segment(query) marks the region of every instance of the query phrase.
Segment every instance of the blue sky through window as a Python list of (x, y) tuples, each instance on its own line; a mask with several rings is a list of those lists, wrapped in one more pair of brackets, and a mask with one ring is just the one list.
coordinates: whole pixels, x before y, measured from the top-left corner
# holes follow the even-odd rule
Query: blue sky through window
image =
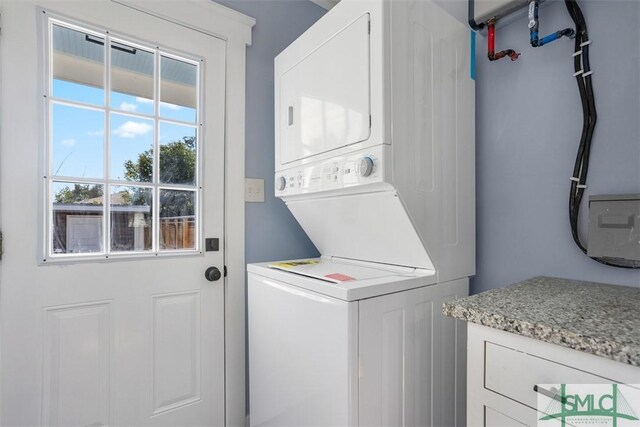
[(104, 142), (104, 131), (105, 123), (104, 112), (100, 111), (57, 104), (53, 104), (52, 119), (53, 146), (52, 165), (53, 176), (63, 176), (87, 178), (103, 178)]
[(73, 101), (81, 102), (98, 106), (104, 106), (104, 89), (85, 85), (82, 85), (58, 79), (53, 79), (53, 96), (56, 98)]
[[(54, 176), (61, 176), (104, 179), (105, 112), (77, 106), (54, 104), (52, 108), (52, 172)], [(151, 117), (147, 119), (126, 114), (131, 113), (153, 115), (153, 100), (114, 92), (111, 95), (111, 108), (121, 110), (124, 114), (111, 113), (110, 134), (110, 171), (111, 179), (125, 180), (123, 164), (128, 160), (136, 161), (140, 153), (152, 148), (154, 139), (154, 123)], [(162, 144), (180, 140), (184, 137), (195, 136), (195, 126), (176, 125), (162, 122), (163, 110), (170, 111), (170, 118), (194, 123), (196, 113), (196, 109), (164, 103), (160, 105), (161, 116), (159, 140)], [(54, 79), (53, 84), (53, 93), (55, 98), (81, 102), (98, 106), (104, 106), (104, 91), (100, 88)]]
[(150, 119), (145, 119), (113, 113), (111, 113), (110, 123), (111, 175), (112, 179), (122, 180), (126, 180), (124, 165), (126, 161), (130, 160), (134, 162), (138, 159), (139, 155), (148, 150), (152, 149), (154, 138), (154, 122)]
[(146, 115), (153, 116), (154, 112), (154, 105), (153, 100), (134, 96), (117, 92), (111, 92), (111, 109), (117, 109), (128, 112), (133, 112)]

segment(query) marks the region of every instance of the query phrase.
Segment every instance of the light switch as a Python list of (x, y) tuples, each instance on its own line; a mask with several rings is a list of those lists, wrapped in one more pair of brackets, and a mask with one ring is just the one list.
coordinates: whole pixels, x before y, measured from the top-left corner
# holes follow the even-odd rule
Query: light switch
[(245, 202), (265, 202), (264, 193), (264, 179), (245, 178)]

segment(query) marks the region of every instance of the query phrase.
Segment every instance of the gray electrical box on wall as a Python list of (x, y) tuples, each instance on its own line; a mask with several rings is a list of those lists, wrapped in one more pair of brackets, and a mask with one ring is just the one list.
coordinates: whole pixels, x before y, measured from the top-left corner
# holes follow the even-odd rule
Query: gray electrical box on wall
[(587, 254), (591, 257), (621, 259), (640, 265), (640, 194), (631, 195), (605, 195), (589, 196), (589, 229)]

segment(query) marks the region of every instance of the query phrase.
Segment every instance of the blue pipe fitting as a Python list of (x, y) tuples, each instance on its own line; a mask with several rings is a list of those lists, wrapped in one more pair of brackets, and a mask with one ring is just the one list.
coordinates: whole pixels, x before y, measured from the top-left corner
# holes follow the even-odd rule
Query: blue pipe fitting
[(536, 47), (541, 47), (554, 41), (564, 36), (571, 38), (575, 33), (574, 29), (568, 28), (557, 31), (540, 39), (539, 36), (539, 17), (538, 13), (539, 5), (539, 0), (531, 0), (529, 4), (529, 10), (528, 15), (529, 19), (530, 41), (531, 46)]

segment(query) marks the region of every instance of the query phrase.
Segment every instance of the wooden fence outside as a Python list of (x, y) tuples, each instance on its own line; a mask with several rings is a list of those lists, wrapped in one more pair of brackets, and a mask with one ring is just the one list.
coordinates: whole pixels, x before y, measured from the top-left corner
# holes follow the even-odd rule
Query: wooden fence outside
[(196, 240), (196, 224), (194, 216), (183, 216), (179, 217), (168, 217), (160, 219), (160, 249), (194, 249)]

